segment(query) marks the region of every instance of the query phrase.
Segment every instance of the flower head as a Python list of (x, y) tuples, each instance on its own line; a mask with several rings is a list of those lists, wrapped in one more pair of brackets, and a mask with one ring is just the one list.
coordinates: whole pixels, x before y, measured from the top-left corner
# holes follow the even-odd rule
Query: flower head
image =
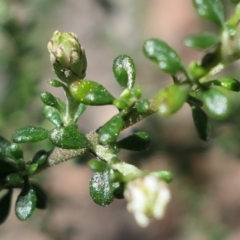
[(57, 76), (64, 82), (68, 84), (76, 80), (84, 78), (86, 74), (87, 62), (84, 49), (80, 44), (77, 37), (74, 33), (67, 33), (63, 32), (55, 31), (52, 38), (48, 44), (48, 50), (50, 54), (50, 60), (53, 66), (53, 68)]
[(128, 201), (127, 208), (129, 212), (133, 213), (136, 220), (138, 224), (142, 227), (147, 227), (151, 218), (161, 219), (164, 215), (167, 203), (170, 201), (171, 195), (169, 190), (166, 184), (154, 175), (148, 175), (137, 179), (129, 183), (126, 188), (124, 195), (127, 201)]

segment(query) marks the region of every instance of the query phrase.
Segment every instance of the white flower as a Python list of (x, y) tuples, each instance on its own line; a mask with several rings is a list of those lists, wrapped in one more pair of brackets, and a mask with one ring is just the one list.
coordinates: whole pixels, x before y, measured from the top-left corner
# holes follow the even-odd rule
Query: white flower
[(128, 203), (127, 206), (128, 211), (134, 214), (134, 216), (138, 224), (142, 227), (147, 227), (151, 218), (161, 219), (164, 215), (167, 203), (170, 201), (171, 195), (169, 190), (166, 184), (154, 175), (148, 175), (141, 178), (135, 180), (129, 183), (126, 188), (124, 195)]

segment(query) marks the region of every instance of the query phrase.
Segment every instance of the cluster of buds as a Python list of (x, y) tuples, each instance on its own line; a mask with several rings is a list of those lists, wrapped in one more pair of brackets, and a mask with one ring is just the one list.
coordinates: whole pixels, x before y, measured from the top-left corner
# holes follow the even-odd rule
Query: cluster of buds
[(84, 49), (80, 44), (77, 37), (74, 33), (67, 33), (63, 32), (55, 31), (52, 38), (48, 44), (48, 50), (50, 54), (50, 59), (54, 70), (56, 74), (64, 83), (69, 84), (76, 80), (84, 78), (86, 74), (87, 62), (85, 53)]
[(156, 176), (152, 175), (147, 175), (137, 179), (129, 183), (126, 188), (124, 195), (128, 203), (127, 206), (128, 211), (134, 214), (134, 216), (139, 226), (144, 227), (148, 226), (151, 218), (162, 219), (164, 215), (166, 207), (169, 201), (170, 201), (171, 195), (166, 183), (161, 180)]

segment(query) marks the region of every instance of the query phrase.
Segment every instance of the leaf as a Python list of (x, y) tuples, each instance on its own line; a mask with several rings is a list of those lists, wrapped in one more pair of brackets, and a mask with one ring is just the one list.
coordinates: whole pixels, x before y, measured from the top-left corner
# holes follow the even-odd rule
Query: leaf
[(49, 106), (44, 106), (43, 113), (46, 119), (47, 119), (53, 124), (56, 126), (60, 126), (63, 125), (63, 124), (60, 113), (56, 108)]
[(202, 100), (204, 105), (203, 105), (205, 110), (208, 115), (209, 116), (217, 120), (221, 120), (226, 118), (229, 114), (229, 101), (227, 95), (226, 97), (226, 92), (224, 92), (222, 88), (214, 86), (208, 89), (203, 92)]
[(88, 165), (93, 171), (98, 172), (103, 172), (107, 170), (108, 168), (108, 167), (107, 163), (99, 159), (91, 159), (88, 163)]
[(119, 134), (124, 127), (124, 122), (121, 112), (113, 117), (106, 123), (100, 128), (99, 133), (99, 141), (103, 144), (105, 145), (114, 143), (117, 139)]
[(157, 63), (160, 69), (163, 71), (172, 75), (176, 75), (179, 72), (184, 72), (185, 70), (182, 61), (178, 55), (168, 44), (163, 41), (158, 39), (153, 38), (146, 41), (143, 47), (144, 52), (147, 57)]
[(5, 158), (10, 156), (9, 152), (9, 148), (11, 144), (9, 141), (4, 138), (0, 136), (0, 158)]
[(31, 183), (32, 186), (35, 191), (37, 199), (36, 206), (36, 208), (41, 209), (46, 209), (47, 207), (47, 196), (45, 192), (39, 185), (35, 183)]
[(66, 149), (71, 149), (88, 148), (92, 145), (91, 144), (87, 138), (86, 139), (85, 135), (79, 132), (78, 129), (77, 125), (73, 124), (75, 125), (71, 125), (64, 127), (57, 127), (52, 130), (49, 137), (53, 144), (58, 147)]
[(227, 77), (223, 77), (225, 78), (221, 78), (204, 83), (204, 85), (209, 87), (210, 86), (220, 86), (227, 90), (232, 91), (239, 92), (240, 90), (240, 82), (236, 79), (231, 78)]
[(53, 107), (59, 110), (60, 108), (60, 107), (56, 98), (49, 92), (44, 92), (40, 94), (41, 98), (42, 101), (45, 105)]
[(138, 132), (131, 135), (117, 142), (116, 145), (117, 148), (121, 148), (133, 151), (144, 151), (148, 149), (150, 145), (150, 139), (148, 135), (144, 132)]
[(16, 143), (21, 143), (36, 142), (44, 140), (48, 138), (48, 130), (44, 129), (40, 127), (32, 127), (28, 126), (30, 127), (24, 127), (19, 129), (15, 131), (12, 137), (12, 141)]
[(11, 207), (11, 203), (12, 193), (13, 192), (12, 189), (9, 189), (7, 193), (0, 198), (0, 224), (4, 223), (8, 216), (10, 212)]
[(45, 163), (48, 157), (48, 152), (44, 150), (39, 150), (34, 156), (31, 162), (32, 163), (36, 163), (39, 165), (37, 166), (41, 166), (44, 162)]
[(148, 99), (144, 99), (142, 100), (138, 100), (140, 101), (136, 102), (135, 106), (139, 114), (140, 113), (147, 113), (150, 107), (150, 101)]
[(69, 89), (73, 98), (84, 104), (97, 106), (98, 105), (103, 105), (112, 104), (115, 98), (100, 84), (97, 83), (93, 81), (87, 80), (79, 80), (74, 82), (70, 85)]
[(218, 26), (223, 27), (224, 23), (224, 15), (223, 6), (220, 0), (193, 0), (193, 4), (196, 10), (201, 17), (209, 20), (217, 24)]
[(62, 87), (65, 85), (59, 81), (55, 79), (49, 79), (48, 82), (51, 86), (58, 88), (58, 87)]
[(89, 192), (90, 190), (90, 195), (95, 203), (101, 206), (106, 206), (110, 204), (114, 199), (113, 191), (114, 191), (113, 185), (110, 183), (109, 178), (109, 170), (102, 172), (95, 172), (90, 180), (90, 185)]
[(211, 132), (211, 128), (208, 117), (206, 114), (200, 107), (192, 106), (192, 115), (194, 123), (195, 126), (199, 136), (202, 140), (207, 141), (209, 140)]
[(23, 151), (22, 149), (18, 144), (14, 143), (10, 145), (9, 150), (11, 155), (16, 159), (24, 158), (23, 157)]
[(12, 174), (8, 174), (6, 177), (6, 181), (11, 184), (15, 184), (21, 181), (22, 179), (22, 178), (21, 174), (17, 173), (10, 173)]
[(154, 173), (158, 178), (167, 183), (168, 183), (172, 182), (173, 178), (173, 174), (171, 172), (163, 170), (155, 172)]
[(16, 201), (15, 210), (16, 216), (17, 216), (19, 220), (23, 221), (27, 219), (32, 215), (34, 211), (36, 206), (37, 198), (36, 193), (34, 189), (29, 183), (25, 182), (24, 186), (19, 195)]
[(183, 85), (173, 84), (163, 89), (158, 93), (154, 99), (156, 111), (162, 115), (167, 116), (172, 114), (178, 111), (183, 105), (187, 98), (189, 90), (189, 86), (187, 85)]
[(76, 112), (74, 116), (74, 117), (73, 121), (76, 122), (77, 122), (77, 121), (79, 118), (85, 111), (87, 107), (85, 104), (80, 103)]
[(114, 60), (113, 65), (113, 72), (115, 77), (117, 81), (122, 87), (127, 88), (127, 87), (130, 89), (134, 87), (136, 74), (136, 70), (135, 65), (133, 61), (129, 56), (125, 55), (120, 55)]
[(187, 47), (189, 47), (194, 48), (200, 50), (204, 50), (213, 47), (219, 43), (219, 39), (217, 35), (213, 34), (203, 34), (201, 35), (196, 35), (188, 36), (185, 40), (184, 42)]

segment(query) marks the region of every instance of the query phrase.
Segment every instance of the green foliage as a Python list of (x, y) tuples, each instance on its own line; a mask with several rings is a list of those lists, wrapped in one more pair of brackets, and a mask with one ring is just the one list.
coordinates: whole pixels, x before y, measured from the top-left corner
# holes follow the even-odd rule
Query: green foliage
[(80, 80), (73, 82), (70, 86), (70, 91), (74, 99), (75, 99), (84, 104), (89, 105), (103, 105), (110, 104), (113, 102), (114, 98), (102, 85), (90, 80)]
[(144, 45), (143, 49), (146, 56), (151, 60), (152, 60), (157, 63), (160, 69), (165, 72), (172, 75), (176, 75), (179, 72), (183, 72), (185, 71), (184, 66), (180, 57), (179, 56), (168, 44), (161, 40), (157, 39), (148, 39), (144, 44)]
[(204, 33), (206, 34), (198, 35), (188, 36), (185, 40), (185, 45), (189, 47), (201, 50), (203, 50), (214, 47), (215, 46), (219, 43), (219, 37), (217, 35), (213, 34), (208, 34)]
[(8, 216), (10, 211), (11, 206), (12, 190), (13, 189), (11, 189), (7, 191), (7, 193), (0, 198), (0, 224), (4, 223)]
[(133, 151), (145, 151), (149, 148), (150, 144), (150, 138), (148, 134), (144, 132), (138, 132), (132, 135), (129, 135), (129, 136), (117, 142), (116, 145), (117, 148), (121, 148)]
[(32, 215), (34, 211), (36, 206), (37, 198), (36, 193), (34, 189), (28, 182), (29, 181), (25, 181), (24, 184), (24, 186), (19, 195), (16, 201), (15, 212), (18, 219), (22, 221), (28, 219)]
[(134, 85), (135, 83), (136, 73), (136, 69), (133, 60), (128, 56), (124, 55), (120, 55), (114, 60), (113, 65), (113, 72), (115, 77), (117, 81), (120, 85), (121, 86), (125, 88), (127, 87), (131, 89)]
[(205, 141), (209, 140), (211, 131), (211, 127), (209, 121), (209, 120), (206, 114), (203, 110), (203, 109), (197, 106), (192, 106), (192, 115), (194, 123), (195, 126), (198, 134), (201, 139)]
[(161, 114), (162, 115), (167, 116), (172, 114), (176, 112), (182, 107), (186, 100), (188, 95), (189, 87), (188, 85), (181, 85), (174, 84), (170, 85), (164, 89), (160, 90), (159, 92), (154, 99), (155, 106), (157, 110), (157, 112)]
[(107, 170), (103, 172), (98, 172), (94, 173), (90, 181), (90, 189), (89, 187), (90, 194), (92, 198), (95, 203), (101, 206), (106, 206), (110, 204), (114, 199), (116, 197), (121, 198), (122, 193), (121, 191), (123, 187), (120, 183), (116, 182), (112, 182), (109, 177), (110, 172), (108, 171), (110, 170)]
[(28, 126), (30, 127), (24, 127), (17, 130), (16, 130), (12, 136), (12, 141), (16, 143), (23, 143), (32, 142), (36, 142), (44, 140), (48, 138), (48, 134), (49, 134), (48, 130), (44, 129), (40, 127), (32, 127)]
[(218, 26), (223, 27), (224, 23), (224, 13), (222, 4), (220, 0), (193, 0), (193, 3), (195, 8), (200, 16), (213, 22), (217, 24)]
[[(84, 49), (80, 44), (77, 37), (74, 33), (62, 33), (56, 30), (48, 45), (48, 49), (53, 69), (58, 79), (51, 79), (47, 82), (53, 87), (60, 88), (64, 91), (66, 97), (65, 101), (57, 98), (50, 92), (44, 92), (40, 95), (43, 105), (43, 116), (55, 126), (50, 130), (39, 127), (23, 127), (16, 130), (12, 136), (12, 143), (0, 136), (0, 190), (8, 190), (0, 199), (0, 224), (5, 221), (9, 213), (13, 188), (21, 188), (20, 193), (16, 201), (15, 212), (19, 220), (26, 220), (31, 216), (36, 208), (45, 209), (47, 205), (47, 196), (41, 187), (30, 180), (33, 175), (47, 168), (85, 153), (90, 153), (95, 157), (87, 164), (94, 172), (90, 182), (90, 194), (94, 202), (101, 206), (108, 206), (115, 198), (123, 199), (127, 190), (141, 194), (140, 204), (144, 204), (147, 199), (154, 199), (153, 204), (149, 209), (149, 203), (134, 211), (135, 217), (140, 214), (143, 218), (153, 216), (160, 218), (158, 206), (154, 206), (155, 201), (162, 207), (162, 213), (170, 197), (169, 191), (166, 184), (172, 181), (173, 177), (172, 172), (161, 170), (152, 172), (140, 169), (118, 158), (119, 149), (125, 149), (133, 151), (145, 151), (149, 149), (151, 139), (147, 133), (140, 131), (119, 140), (119, 136), (123, 130), (148, 117), (153, 114), (158, 113), (162, 116), (169, 116), (180, 110), (185, 103), (190, 106), (195, 127), (200, 138), (205, 141), (209, 140), (211, 131), (210, 118), (217, 120), (227, 119), (231, 112), (231, 95), (240, 91), (240, 83), (237, 79), (229, 77), (216, 77), (215, 74), (221, 71), (224, 67), (240, 58), (238, 35), (239, 12), (238, 7), (230, 19), (225, 23), (223, 7), (219, 0), (193, 0), (194, 7), (200, 16), (218, 25), (222, 31), (218, 34), (205, 34), (193, 35), (186, 38), (185, 44), (189, 47), (204, 51), (204, 55), (200, 61), (193, 61), (186, 67), (177, 52), (164, 41), (154, 38), (144, 41), (143, 50), (146, 57), (157, 64), (162, 71), (170, 75), (173, 83), (158, 90), (154, 97), (147, 99), (142, 99), (142, 88), (135, 85), (136, 77), (136, 68), (133, 59), (126, 55), (121, 55), (115, 58), (112, 68), (114, 76), (118, 84), (123, 88), (121, 94), (115, 98), (104, 86), (97, 82), (85, 79), (87, 65), (87, 61)], [(82, 133), (79, 129), (77, 123), (88, 106), (99, 106), (102, 105), (113, 105), (118, 112), (99, 128), (87, 134)], [(33, 143), (47, 139), (54, 147), (50, 151), (41, 150), (34, 153), (31, 161), (26, 161), (22, 148), (18, 143)], [(8, 26), (3, 26), (7, 31), (13, 30)], [(140, 212), (147, 207), (149, 212)], [(159, 195), (163, 190), (165, 198)], [(135, 209), (132, 202), (129, 209)], [(134, 194), (130, 194), (129, 199), (134, 198)]]
[(116, 142), (117, 139), (119, 134), (124, 127), (124, 120), (121, 112), (120, 114), (116, 115), (112, 118), (100, 128), (99, 133), (99, 142), (105, 145), (110, 144)]
[(53, 144), (61, 148), (70, 149), (87, 148), (91, 145), (89, 141), (85, 136), (85, 135), (79, 132), (76, 124), (72, 125), (71, 125), (64, 127), (57, 127), (53, 129), (50, 133), (49, 137)]

